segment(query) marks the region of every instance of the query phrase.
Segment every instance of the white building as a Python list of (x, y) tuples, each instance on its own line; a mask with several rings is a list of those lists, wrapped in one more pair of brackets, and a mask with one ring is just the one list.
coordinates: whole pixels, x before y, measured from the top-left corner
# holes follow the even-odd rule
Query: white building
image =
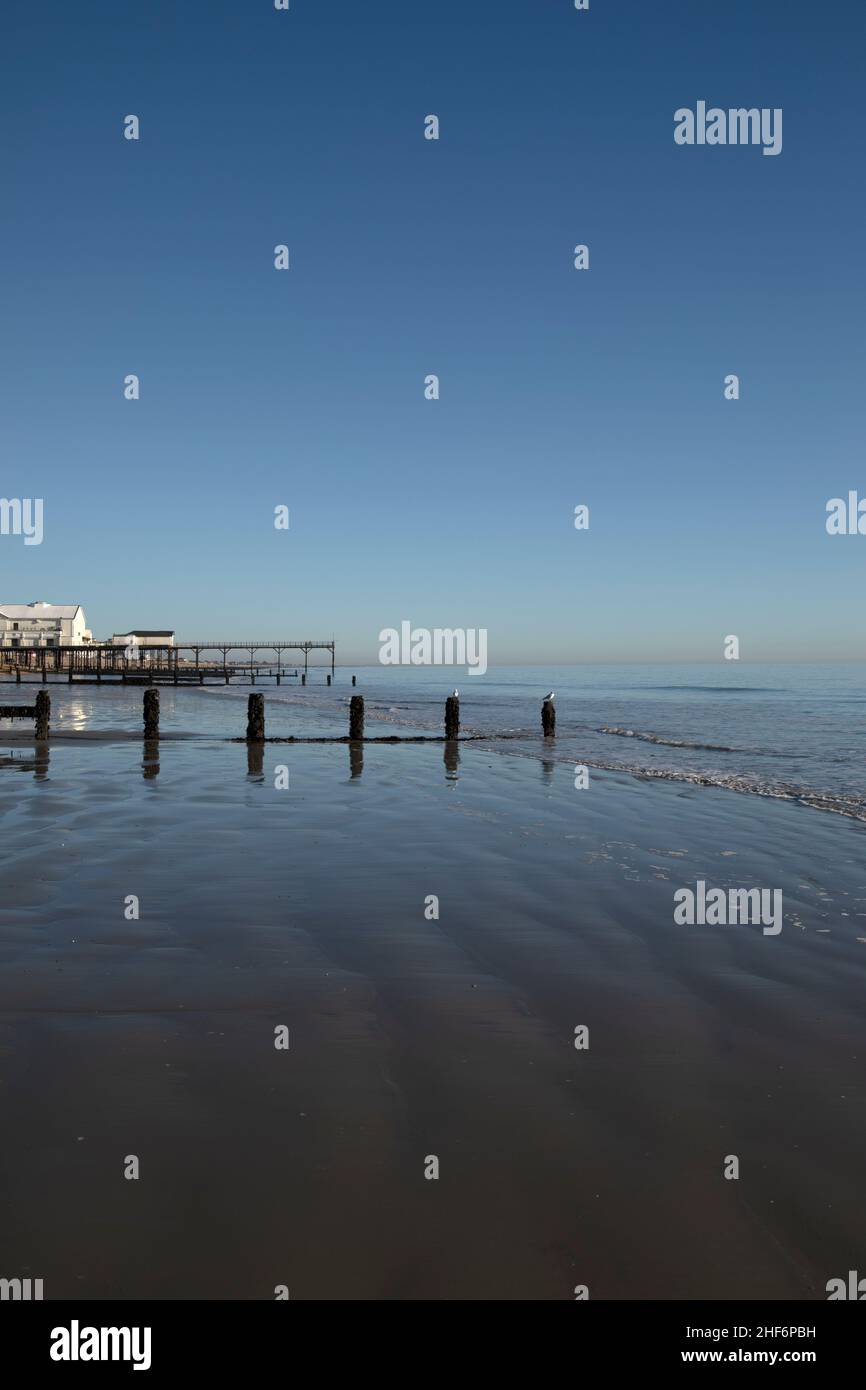
[(26, 605), (0, 604), (0, 648), (43, 648), (86, 644), (92, 640), (92, 633), (86, 626), (84, 612), (80, 605), (56, 605), (43, 602), (33, 602)]
[(174, 645), (174, 630), (149, 630), (139, 629), (124, 633), (115, 633), (111, 639), (111, 645), (145, 647), (165, 647)]

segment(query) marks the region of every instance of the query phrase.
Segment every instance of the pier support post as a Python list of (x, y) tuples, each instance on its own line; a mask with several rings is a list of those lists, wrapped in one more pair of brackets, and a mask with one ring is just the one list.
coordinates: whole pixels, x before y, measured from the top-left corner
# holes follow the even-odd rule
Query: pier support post
[(556, 714), (554, 705), (552, 701), (546, 700), (543, 704), (541, 713), (542, 715), (542, 721), (543, 733), (545, 737), (555, 737)]
[(249, 694), (248, 699), (248, 717), (246, 737), (248, 742), (263, 742), (265, 737), (264, 696), (260, 694)]
[(36, 696), (35, 707), (35, 737), (39, 742), (49, 739), (50, 711), (50, 697), (46, 691), (39, 691)]
[(19, 666), (16, 666), (16, 684), (21, 684), (21, 671)]
[(364, 736), (364, 699), (360, 696), (352, 696), (350, 702), (349, 735), (350, 740), (362, 740)]
[(143, 704), (144, 726), (144, 739), (151, 740), (159, 738), (159, 723), (160, 715), (159, 692), (155, 689), (149, 689), (144, 691)]
[(459, 698), (453, 695), (446, 698), (445, 715), (445, 738), (449, 740), (457, 739), (459, 734)]

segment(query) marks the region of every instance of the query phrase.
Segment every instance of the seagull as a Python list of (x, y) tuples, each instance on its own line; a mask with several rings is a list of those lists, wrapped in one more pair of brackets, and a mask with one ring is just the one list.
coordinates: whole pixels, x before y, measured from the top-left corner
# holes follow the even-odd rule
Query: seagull
[(551, 690), (544, 698), (545, 703), (554, 701), (555, 692)]
[(455, 698), (459, 697), (459, 691), (455, 688), (452, 693), (452, 697)]

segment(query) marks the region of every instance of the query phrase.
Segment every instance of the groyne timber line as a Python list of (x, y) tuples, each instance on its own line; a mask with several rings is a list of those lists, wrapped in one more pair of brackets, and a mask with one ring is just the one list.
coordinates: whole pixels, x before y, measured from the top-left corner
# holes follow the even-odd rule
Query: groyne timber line
[[(444, 731), (443, 735), (386, 735), (369, 737), (364, 733), (365, 714), (363, 697), (356, 695), (351, 697), (349, 705), (349, 729), (347, 735), (265, 737), (264, 694), (255, 693), (248, 696), (246, 733), (244, 737), (228, 738), (220, 741), (256, 743), (407, 743), (473, 741), (518, 737), (514, 734), (477, 734), (459, 735), (459, 697), (455, 694), (445, 700)], [(32, 741), (43, 744), (50, 741), (50, 695), (44, 690), (39, 692), (34, 706), (18, 705), (0, 705), (0, 719), (35, 720), (35, 732)], [(147, 743), (161, 739), (159, 690), (152, 687), (145, 690), (143, 698), (143, 731), (137, 734), (127, 731), (104, 731), (99, 741), (112, 741), (143, 737)], [(551, 700), (544, 700), (541, 711), (542, 730), (545, 738), (555, 737), (555, 708)], [(64, 741), (91, 741), (94, 734), (87, 731), (64, 731), (58, 736)], [(0, 741), (11, 741), (7, 735), (0, 734)], [(31, 741), (26, 737), (15, 741)]]

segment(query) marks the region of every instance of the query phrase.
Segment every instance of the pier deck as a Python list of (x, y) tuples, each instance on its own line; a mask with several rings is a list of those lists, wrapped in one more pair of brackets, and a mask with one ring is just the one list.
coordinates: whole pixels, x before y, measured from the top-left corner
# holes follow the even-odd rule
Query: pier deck
[[(90, 644), (79, 646), (0, 649), (0, 679), (17, 683), (47, 682), (48, 677), (66, 676), (69, 684), (112, 683), (181, 685), (215, 683), (255, 684), (260, 680), (272, 680), (279, 685), (283, 680), (300, 678), (300, 657), (294, 653), (303, 655), (303, 677), (308, 673), (310, 652), (329, 652), (331, 678), (335, 672), (335, 641), (202, 640), (171, 645), (141, 645), (132, 653), (128, 648), (112, 644)], [(244, 653), (244, 660), (236, 660), (237, 653)]]

